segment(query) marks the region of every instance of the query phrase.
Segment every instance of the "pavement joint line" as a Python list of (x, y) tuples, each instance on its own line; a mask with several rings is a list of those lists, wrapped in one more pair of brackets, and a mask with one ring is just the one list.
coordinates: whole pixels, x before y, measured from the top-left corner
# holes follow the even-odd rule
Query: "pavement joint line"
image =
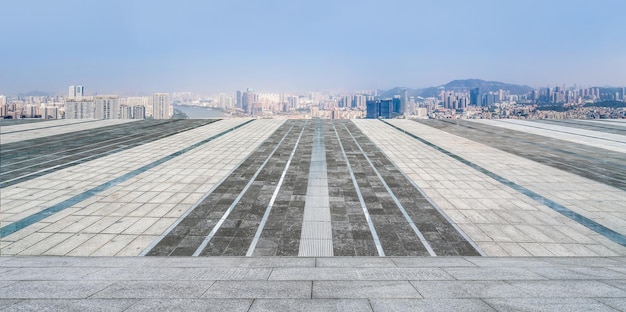
[[(55, 134), (49, 136), (39, 137), (35, 139), (49, 138), (57, 136), (64, 136), (64, 138), (56, 141), (58, 142), (71, 141), (73, 137), (78, 135), (82, 133), (94, 131), (99, 130), (98, 134), (106, 134), (110, 133), (115, 132), (121, 127), (129, 127), (134, 126), (134, 122), (126, 122), (126, 123), (106, 125), (102, 125), (101, 127), (82, 129), (70, 132)], [(6, 153), (10, 153), (44, 145), (49, 144), (47, 140), (45, 142), (21, 147), (17, 147), (10, 149), (5, 149), (1, 152)], [(153, 127), (166, 124), (166, 122), (163, 123), (150, 125), (146, 126), (146, 128)], [(27, 139), (29, 140), (24, 140), (7, 143), (12, 145), (18, 143), (31, 140), (32, 139)], [(130, 120), (133, 121), (137, 121), (138, 124), (144, 122), (144, 120)], [(181, 119), (175, 119), (178, 120), (183, 120)], [(91, 135), (94, 133), (90, 134), (87, 135)], [(176, 120), (172, 120), (172, 122)]]
[(390, 195), (394, 202), (405, 218), (421, 242), (428, 252), (430, 256), (437, 256), (435, 252), (421, 232), (417, 227), (403, 206), (397, 198), (380, 173), (375, 167), (371, 160), (367, 155), (349, 129), (344, 125), (345, 128), (363, 155), (366, 159), (370, 166), (374, 171), (381, 182), (387, 191)]
[[(9, 171), (3, 172), (0, 174), (7, 174), (16, 171), (35, 166), (55, 161), (61, 159), (77, 155), (96, 150), (117, 144), (125, 143), (129, 141), (138, 140), (148, 137), (153, 138), (155, 135), (149, 134), (139, 136), (127, 139), (128, 140), (117, 141), (112, 144), (105, 145), (95, 148), (87, 150), (80, 151), (77, 153), (65, 156), (42, 162), (39, 162), (36, 164)], [(67, 150), (62, 150), (58, 152), (43, 155), (1, 165), (0, 164), (0, 168), (34, 160), (59, 154), (66, 154), (71, 151), (80, 149), (88, 146), (101, 144), (121, 139), (118, 137), (114, 137), (106, 140), (84, 145)], [(170, 134), (176, 134), (181, 133), (181, 131), (177, 131)], [(185, 130), (186, 132), (195, 128), (195, 127), (190, 128)], [(142, 140), (142, 144), (150, 142), (145, 140), (145, 143)], [(166, 134), (161, 136), (164, 137), (168, 135)]]
[(248, 120), (248, 121), (223, 131), (210, 137), (157, 160), (102, 184), (93, 188), (36, 213), (0, 228), (0, 238), (5, 237), (46, 218), (68, 208), (93, 196), (134, 177), (142, 173), (205, 144), (213, 140), (250, 123), (255, 120)]
[(245, 161), (247, 157), (245, 157), (234, 166), (212, 187), (184, 213), (171, 225), (150, 244), (138, 255), (140, 256), (145, 256), (160, 242), (175, 228), (209, 196)]
[(290, 166), (292, 160), (300, 141), (306, 127), (307, 121), (305, 121), (305, 124), (302, 129), (297, 140), (283, 171), (275, 189), (257, 230), (246, 254), (247, 258), (248, 257), (252, 256), (263, 230), (278, 194), (283, 183), (287, 172)]
[[(61, 159), (88, 152), (109, 146), (119, 144), (145, 137), (149, 137), (153, 139), (146, 141), (138, 142), (134, 144), (125, 145), (117, 148), (99, 153), (79, 159), (46, 168), (20, 176), (4, 181), (0, 182), (0, 188), (6, 187), (15, 184), (10, 182), (22, 180), (33, 175), (39, 175), (48, 171), (54, 172), (58, 168), (65, 168), (70, 167), (75, 163), (79, 163), (99, 158), (117, 153), (117, 152), (126, 150), (165, 138), (211, 124), (210, 122), (205, 124), (201, 124), (188, 128), (179, 130), (171, 133), (167, 133), (160, 136), (154, 136), (146, 135), (123, 141), (119, 141), (113, 144), (106, 145), (101, 147), (66, 156), (43, 162), (38, 163), (28, 166), (21, 167), (10, 171), (0, 173), (0, 176), (32, 167), (51, 162), (57, 161)], [(8, 165), (13, 165), (20, 162), (11, 163)], [(23, 160), (25, 161), (31, 161), (32, 159)], [(45, 156), (55, 155), (53, 154), (49, 154)]]
[(99, 121), (101, 120), (88, 120), (90, 121), (85, 121), (68, 124), (59, 125), (44, 127), (42, 127), (31, 129), (17, 130), (8, 132), (4, 132), (0, 133), (0, 135), (22, 132), (33, 131), (50, 128), (61, 127), (74, 125), (79, 124), (92, 122)]
[[(88, 144), (74, 148), (53, 153), (50, 153), (43, 155), (22, 160), (5, 164), (0, 166), (0, 168), (15, 165), (17, 164), (34, 160), (59, 154), (64, 154), (83, 147), (100, 144), (118, 139), (119, 138), (111, 138), (111, 139), (99, 142)], [(23, 167), (10, 171), (0, 173), (5, 174), (9, 173), (25, 168), (31, 167), (36, 165), (30, 165), (32, 166)], [(90, 151), (98, 149), (98, 148), (82, 151), (77, 154), (80, 154)], [(66, 158), (76, 154), (72, 154), (58, 158), (59, 159)], [(47, 163), (55, 160), (46, 161), (37, 164)], [(107, 147), (113, 144), (109, 144), (101, 147)]]
[(380, 120), (384, 123), (399, 131), (448, 156), (476, 170), (532, 199), (541, 204), (561, 214), (578, 223), (620, 245), (626, 247), (626, 236), (594, 221), (563, 206), (543, 196), (478, 165), (441, 147), (386, 121)]
[[(332, 226), (331, 224), (328, 181), (326, 154), (326, 150), (324, 138), (324, 128), (321, 120), (317, 119), (315, 127), (309, 167), (309, 171), (305, 203), (303, 215), (298, 256), (333, 256)], [(314, 183), (317, 178), (326, 182), (322, 192), (325, 199), (312, 198), (312, 194), (317, 188)], [(321, 229), (316, 230), (315, 227), (323, 224), (329, 224), (328, 232)], [(314, 215), (320, 216), (325, 215), (329, 216), (328, 221), (321, 221), (314, 217)], [(312, 235), (308, 237), (307, 233)], [(315, 242), (320, 244), (311, 244)]]
[(220, 228), (227, 218), (255, 180), (260, 173), (279, 147), (280, 147), (287, 136), (291, 131), (295, 125), (292, 125), (265, 160), (259, 168), (251, 178), (244, 188), (239, 194), (210, 232), (196, 250), (192, 256), (196, 257), (200, 255), (200, 254), (208, 244)]
[[(438, 205), (436, 205), (432, 199), (410, 178), (401, 170), (398, 170), (406, 180), (418, 190), (418, 191), (439, 213), (463, 238), (482, 256), (487, 256), (487, 254), (478, 246), (474, 240), (470, 238), (468, 234), (459, 227), (457, 223), (452, 220)], [(387, 158), (392, 164), (396, 165), (391, 159)]]
[[(579, 136), (597, 139), (602, 140), (619, 143), (623, 144), (626, 143), (626, 142), (599, 137), (572, 132), (568, 132), (563, 130), (552, 129), (538, 126), (528, 125), (520, 123), (514, 123), (509, 123), (512, 124), (519, 125), (521, 126), (540, 129), (550, 131), (562, 133)], [(501, 120), (497, 120), (495, 121), (506, 124), (506, 122)], [(591, 130), (586, 130), (589, 131), (593, 131), (597, 132), (599, 131)]]
[[(578, 126), (586, 126), (598, 128), (602, 129), (613, 130), (622, 132), (626, 132), (626, 129), (619, 129), (607, 126), (602, 126), (605, 124), (602, 124), (598, 125), (597, 123), (593, 122), (587, 123), (589, 124), (583, 124), (577, 122), (581, 120), (575, 120), (575, 122), (573, 122), (562, 120), (556, 121), (549, 119), (545, 119), (541, 121), (541, 122), (533, 120), (532, 122), (537, 122), (541, 124), (542, 122), (546, 122), (547, 124), (556, 125), (563, 124), (572, 125), (571, 128), (575, 128), (587, 130), (591, 129), (575, 127)], [(610, 133), (612, 132), (608, 132), (606, 133)], [(587, 120), (582, 120), (585, 121)]]
[[(46, 168), (33, 172), (20, 176), (7, 180), (0, 183), (0, 188), (10, 186), (5, 184), (15, 181), (23, 179), (28, 177), (34, 175), (49, 171), (54, 171), (54, 169), (65, 166), (70, 165), (74, 163), (91, 160), (93, 158), (97, 158), (113, 154), (121, 150), (127, 149), (129, 147), (124, 146), (98, 154), (93, 155), (65, 163)], [(71, 157), (72, 155), (67, 156), (40, 163), (29, 166), (21, 167), (21, 168), (6, 172), (1, 173), (6, 174), (17, 171), (31, 167), (37, 166), (40, 164), (44, 164), (49, 162), (53, 162), (66, 157)]]
[(333, 128), (335, 132), (341, 150), (343, 154), (354, 186), (365, 217), (368, 224), (368, 226), (373, 237), (374, 242), (379, 255), (384, 258), (385, 254), (375, 228), (372, 221), (365, 203), (359, 187), (357, 181), (344, 148), (333, 121)]

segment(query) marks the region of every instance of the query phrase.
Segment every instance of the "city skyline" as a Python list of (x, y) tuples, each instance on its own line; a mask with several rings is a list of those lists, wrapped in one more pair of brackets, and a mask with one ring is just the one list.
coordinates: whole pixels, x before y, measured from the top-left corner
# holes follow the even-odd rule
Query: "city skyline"
[(187, 2), (183, 5), (147, 2), (95, 1), (87, 4), (76, 1), (24, 1), (5, 4), (7, 14), (0, 22), (0, 34), (6, 44), (0, 53), (0, 94), (14, 94), (36, 90), (57, 93), (73, 83), (99, 87), (98, 94), (132, 94), (179, 90), (208, 93), (241, 89), (252, 85), (255, 89), (282, 92), (299, 90), (386, 89), (398, 86), (422, 88), (464, 77), (506, 82), (536, 87), (549, 85), (626, 86), (626, 56), (621, 53), (626, 47), (621, 31), (621, 14), (626, 7), (622, 1), (604, 0), (597, 4), (584, 1), (526, 1), (522, 3), (475, 2), (417, 3), (402, 1), (287, 2), (277, 1), (258, 3), (242, 1), (224, 3)]

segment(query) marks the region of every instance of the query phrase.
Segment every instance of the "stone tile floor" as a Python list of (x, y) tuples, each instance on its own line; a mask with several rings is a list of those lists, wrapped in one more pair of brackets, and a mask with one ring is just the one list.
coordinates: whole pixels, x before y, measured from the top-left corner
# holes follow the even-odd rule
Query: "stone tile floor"
[(162, 310), (212, 311), (517, 311), (625, 311), (626, 305), (626, 257), (561, 258), (555, 257), (516, 258), (478, 257), (343, 257), (323, 258), (291, 257), (78, 257), (0, 257), (0, 311), (139, 311)]

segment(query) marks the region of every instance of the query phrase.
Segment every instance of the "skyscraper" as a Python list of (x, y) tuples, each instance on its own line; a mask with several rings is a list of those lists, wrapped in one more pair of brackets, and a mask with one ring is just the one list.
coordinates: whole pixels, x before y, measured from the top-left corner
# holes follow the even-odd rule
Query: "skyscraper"
[(247, 88), (246, 92), (242, 93), (241, 108), (242, 110), (247, 113), (251, 113), (253, 109), (253, 105), (255, 101), (255, 95), (253, 89), (249, 88)]
[(84, 87), (79, 85), (80, 86), (76, 86), (75, 91), (75, 98), (81, 100), (84, 95)]
[(472, 105), (476, 106), (480, 105), (480, 88), (475, 88), (470, 90), (470, 105)]
[(408, 96), (408, 92), (406, 88), (405, 88), (402, 90), (403, 92), (401, 100), (401, 105), (399, 113), (402, 114), (408, 114), (407, 111)]
[(73, 86), (69, 86), (68, 95), (68, 99), (72, 100), (75, 99), (76, 95), (76, 90), (75, 86), (71, 85)]
[(170, 119), (173, 113), (173, 109), (170, 104), (169, 99), (169, 93), (155, 93), (153, 96), (153, 102), (152, 117), (155, 119)]
[(236, 92), (236, 108), (242, 108), (242, 92), (238, 90)]

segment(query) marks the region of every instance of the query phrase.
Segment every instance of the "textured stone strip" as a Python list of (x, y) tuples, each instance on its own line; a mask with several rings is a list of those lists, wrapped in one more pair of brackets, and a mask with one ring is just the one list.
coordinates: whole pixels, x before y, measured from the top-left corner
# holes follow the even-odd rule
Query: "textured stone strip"
[(333, 256), (333, 246), (329, 198), (328, 185), (327, 168), (324, 139), (324, 130), (321, 121), (317, 120), (313, 142), (306, 197), (298, 256)]
[(281, 145), (290, 132), (293, 127), (293, 125), (285, 134), (281, 140), (271, 152), (246, 185), (229, 207), (211, 231), (196, 250), (192, 256), (199, 256), (200, 254), (208, 244), (217, 232), (244, 195), (249, 188), (277, 150)]
[(336, 128), (333, 123), (333, 128), (335, 132), (339, 145), (344, 157), (354, 186), (360, 203), (371, 233), (374, 240), (375, 245), (378, 252), (379, 256), (385, 256), (385, 254), (380, 241), (377, 233), (372, 221), (371, 217), (367, 208), (355, 176), (344, 148)]
[(288, 170), (298, 146), (303, 134), (306, 127), (306, 123), (302, 129), (297, 140), (283, 171), (275, 189), (261, 221), (258, 227), (252, 242), (249, 247), (247, 251), (246, 256), (252, 256), (267, 221), (270, 213), (283, 183), (286, 174)]
[(366, 159), (370, 166), (374, 171), (381, 182), (408, 223), (428, 252), (432, 256), (436, 256), (436, 253), (412, 220), (405, 209), (386, 182), (382, 176), (376, 168), (361, 146), (347, 127), (344, 127), (357, 146)]

